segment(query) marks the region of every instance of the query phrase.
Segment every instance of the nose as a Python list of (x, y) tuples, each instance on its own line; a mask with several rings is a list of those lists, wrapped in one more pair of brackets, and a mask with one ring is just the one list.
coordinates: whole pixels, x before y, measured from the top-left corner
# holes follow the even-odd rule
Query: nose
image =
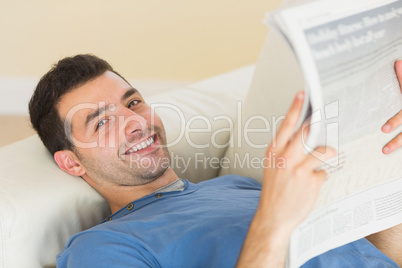
[(125, 113), (123, 122), (121, 124), (127, 141), (132, 141), (136, 139), (138, 139), (146, 135), (147, 135), (148, 127), (148, 122), (145, 118), (138, 114), (128, 109), (128, 112)]

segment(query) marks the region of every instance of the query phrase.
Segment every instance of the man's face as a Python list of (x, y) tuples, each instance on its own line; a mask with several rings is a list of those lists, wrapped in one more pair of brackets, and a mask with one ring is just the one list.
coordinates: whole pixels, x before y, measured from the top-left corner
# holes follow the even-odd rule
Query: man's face
[(62, 97), (58, 106), (58, 110), (68, 132), (71, 127), (71, 133), (67, 133), (75, 147), (74, 151), (89, 177), (97, 183), (109, 183), (127, 186), (142, 185), (153, 181), (163, 174), (170, 164), (169, 153), (166, 147), (166, 138), (164, 128), (161, 120), (145, 102), (140, 94), (120, 77), (113, 72), (107, 71), (102, 75), (73, 90)]

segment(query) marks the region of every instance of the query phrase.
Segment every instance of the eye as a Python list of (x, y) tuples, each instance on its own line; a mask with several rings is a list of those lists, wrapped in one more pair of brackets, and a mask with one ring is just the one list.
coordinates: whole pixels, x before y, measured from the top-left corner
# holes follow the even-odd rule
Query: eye
[(103, 119), (99, 121), (96, 127), (96, 131), (97, 130), (104, 125), (107, 121), (107, 119)]
[(128, 103), (128, 108), (132, 108), (131, 107), (136, 105), (137, 104), (141, 102), (138, 100), (133, 100)]

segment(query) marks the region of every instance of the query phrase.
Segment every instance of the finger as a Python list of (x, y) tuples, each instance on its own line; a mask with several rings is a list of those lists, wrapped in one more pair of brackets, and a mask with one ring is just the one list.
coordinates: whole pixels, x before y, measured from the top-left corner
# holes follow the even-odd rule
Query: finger
[(315, 171), (314, 174), (315, 176), (321, 184), (322, 185), (326, 180), (328, 176), (327, 172), (324, 170), (317, 170), (319, 171)]
[(287, 159), (291, 158), (296, 161), (300, 159), (305, 157), (304, 149), (305, 147), (305, 143), (307, 139), (310, 128), (310, 124), (308, 122), (304, 122), (300, 128), (298, 130), (289, 143), (287, 147), (285, 152), (285, 156)]
[(382, 126), (381, 130), (386, 133), (388, 133), (392, 131), (399, 126), (402, 125), (402, 110), (401, 110), (394, 116), (390, 119)]
[(334, 157), (338, 154), (337, 153), (335, 149), (330, 147), (325, 147), (321, 146), (323, 147), (318, 147), (313, 150), (307, 154), (304, 161), (302, 162), (301, 166), (306, 169), (309, 170), (313, 171), (317, 169), (321, 164), (325, 163), (325, 161)]
[(395, 62), (395, 70), (399, 83), (401, 90), (402, 93), (402, 60), (399, 60)]
[(275, 139), (275, 143), (276, 147), (283, 148), (289, 141), (293, 135), (296, 125), (298, 119), (303, 105), (304, 96), (304, 92), (298, 92), (291, 106), (286, 115), (286, 117), (283, 121), (276, 134)]
[(384, 146), (382, 151), (383, 151), (384, 154), (389, 154), (391, 153), (400, 147), (402, 147), (402, 133), (399, 133), (397, 136)]

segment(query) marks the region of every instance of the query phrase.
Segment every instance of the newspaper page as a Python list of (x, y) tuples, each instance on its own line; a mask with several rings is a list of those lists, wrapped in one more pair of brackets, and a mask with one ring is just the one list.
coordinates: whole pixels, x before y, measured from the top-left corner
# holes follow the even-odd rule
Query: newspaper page
[[(302, 5), (284, 8), (268, 15), (266, 23), (278, 30), (290, 44), (300, 63), (306, 80), (309, 100), (311, 106), (310, 133), (304, 144), (309, 151), (320, 145), (328, 145), (338, 150), (338, 157), (327, 163), (328, 180), (324, 185), (313, 212), (292, 235), (289, 252), (288, 267), (298, 267), (311, 258), (326, 251), (395, 225), (402, 223), (402, 150), (398, 150), (389, 155), (382, 154), (382, 148), (393, 136), (381, 132), (381, 125), (402, 109), (402, 96), (394, 69), (394, 61), (402, 56), (402, 1), (362, 0), (347, 1), (343, 0), (333, 1), (323, 0)], [(394, 131), (394, 135), (401, 132), (401, 127)]]

